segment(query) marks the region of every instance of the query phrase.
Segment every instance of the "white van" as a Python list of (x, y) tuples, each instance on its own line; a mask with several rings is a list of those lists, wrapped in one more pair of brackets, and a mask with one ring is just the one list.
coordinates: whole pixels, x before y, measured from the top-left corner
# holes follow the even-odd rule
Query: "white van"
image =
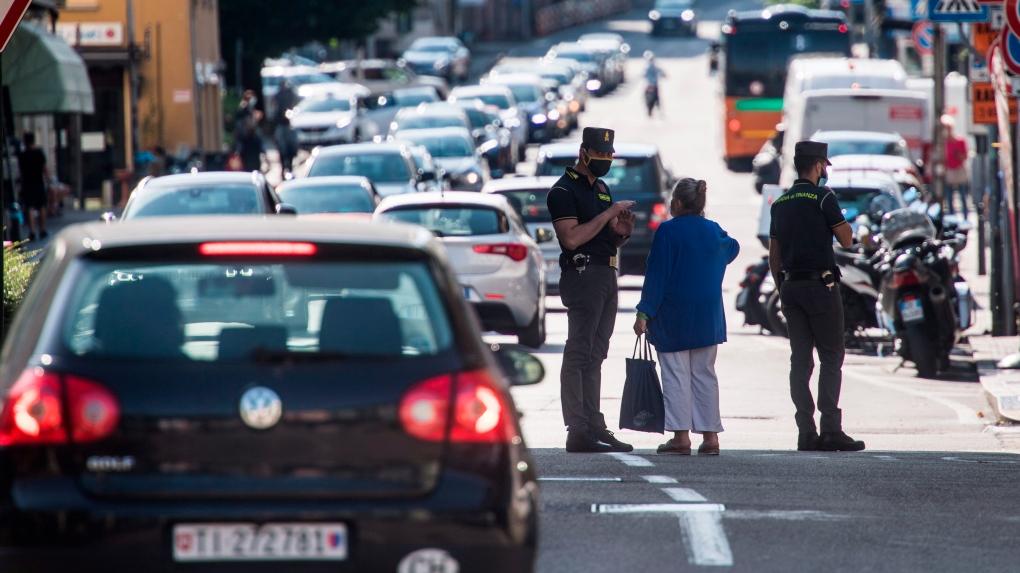
[(786, 131), (784, 144), (780, 185), (788, 188), (797, 177), (793, 163), (795, 143), (807, 139), (817, 131), (846, 130), (897, 133), (905, 140), (912, 158), (916, 160), (921, 158), (923, 145), (931, 138), (928, 95), (924, 93), (899, 89), (822, 89), (803, 92), (792, 104), (784, 110)]
[(799, 57), (791, 60), (784, 90), (784, 107), (798, 98), (803, 92), (822, 89), (856, 88), (861, 89), (907, 89), (907, 75), (901, 63), (895, 60), (843, 58), (823, 58)]

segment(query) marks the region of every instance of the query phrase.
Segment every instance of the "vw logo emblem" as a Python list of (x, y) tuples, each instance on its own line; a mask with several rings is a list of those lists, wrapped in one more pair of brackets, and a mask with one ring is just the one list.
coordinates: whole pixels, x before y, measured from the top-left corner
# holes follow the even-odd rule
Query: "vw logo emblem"
[(282, 416), (282, 403), (279, 397), (273, 390), (258, 385), (246, 391), (242, 396), (240, 402), (240, 415), (245, 424), (256, 429), (266, 429), (275, 425)]

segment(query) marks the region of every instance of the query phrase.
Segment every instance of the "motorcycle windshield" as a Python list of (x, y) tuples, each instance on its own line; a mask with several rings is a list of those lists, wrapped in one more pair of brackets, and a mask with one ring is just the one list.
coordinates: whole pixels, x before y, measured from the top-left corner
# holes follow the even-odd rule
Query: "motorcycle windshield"
[(913, 239), (934, 239), (936, 233), (932, 222), (926, 214), (915, 212), (909, 209), (899, 209), (885, 214), (882, 219), (881, 230), (882, 240), (891, 248), (895, 248), (905, 241)]

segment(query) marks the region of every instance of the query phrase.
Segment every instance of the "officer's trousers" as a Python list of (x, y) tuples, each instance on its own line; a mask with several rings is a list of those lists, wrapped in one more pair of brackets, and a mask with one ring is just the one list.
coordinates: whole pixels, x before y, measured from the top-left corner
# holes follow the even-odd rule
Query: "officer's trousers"
[(615, 268), (602, 265), (588, 265), (582, 273), (572, 268), (563, 269), (560, 281), (560, 297), (567, 309), (568, 331), (561, 371), (561, 400), (564, 422), (570, 431), (582, 431), (607, 428), (604, 417), (600, 410), (601, 366), (608, 354), (609, 342), (614, 329), (617, 313), (618, 295), (617, 272)]
[(820, 280), (787, 281), (783, 284), (781, 294), (782, 309), (788, 325), (791, 348), (791, 369), (790, 376), (791, 396), (796, 408), (796, 422), (800, 432), (816, 432), (814, 419), (815, 405), (810, 388), (810, 380), (814, 367), (813, 350), (817, 349), (821, 364), (818, 385), (818, 409), (821, 413), (821, 432), (841, 432), (841, 411), (838, 406), (842, 375), (841, 370), (845, 354), (844, 341), (844, 322), (842, 302), (838, 284), (829, 289)]

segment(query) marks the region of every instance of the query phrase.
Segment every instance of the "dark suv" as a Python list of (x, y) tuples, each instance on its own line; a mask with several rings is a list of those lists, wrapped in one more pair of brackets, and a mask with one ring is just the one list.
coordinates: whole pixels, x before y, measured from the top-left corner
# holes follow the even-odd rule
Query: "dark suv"
[(483, 340), (438, 240), (421, 227), (275, 218), (197, 217), (72, 226), (53, 240), (7, 336), (0, 365), (0, 571), (457, 571), (533, 571), (540, 501), (534, 463), (523, 442), (506, 371), (516, 383), (536, 383), (543, 374), (539, 361), (517, 350), (493, 354)]
[[(661, 223), (669, 218), (668, 204), (674, 181), (673, 175), (663, 164), (656, 146), (649, 144), (615, 142), (614, 160), (609, 173), (602, 179), (609, 187), (614, 201), (631, 200), (637, 202), (632, 209), (636, 216), (635, 229), (630, 239), (620, 252), (620, 274), (644, 274), (655, 231)], [(577, 160), (580, 142), (550, 144), (541, 146), (538, 153), (536, 176), (562, 175), (566, 166), (574, 166)]]

